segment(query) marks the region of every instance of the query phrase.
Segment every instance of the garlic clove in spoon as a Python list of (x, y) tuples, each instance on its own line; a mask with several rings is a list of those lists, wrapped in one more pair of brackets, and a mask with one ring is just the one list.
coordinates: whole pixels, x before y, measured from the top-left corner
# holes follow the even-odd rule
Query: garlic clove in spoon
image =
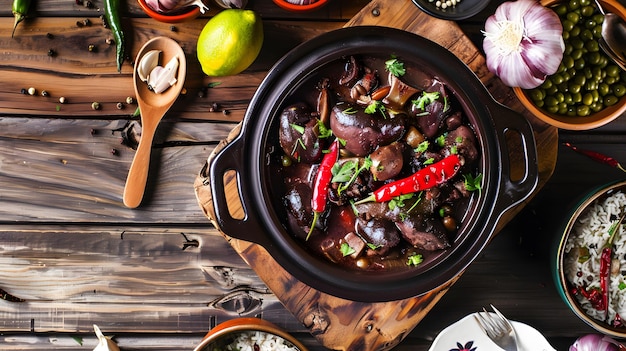
[(175, 56), (167, 63), (165, 67), (157, 66), (152, 69), (149, 75), (148, 80), (148, 88), (156, 93), (161, 93), (163, 92), (176, 83), (177, 79), (176, 77), (178, 69), (179, 63), (178, 56)]
[(93, 325), (96, 336), (97, 337), (99, 342), (94, 349), (94, 351), (120, 351), (120, 350), (116, 343), (111, 339), (111, 337), (104, 336), (99, 327), (95, 324)]
[(148, 77), (151, 71), (158, 65), (161, 52), (160, 50), (152, 50), (143, 55), (138, 65), (137, 69), (137, 73), (140, 79), (144, 82), (148, 83)]

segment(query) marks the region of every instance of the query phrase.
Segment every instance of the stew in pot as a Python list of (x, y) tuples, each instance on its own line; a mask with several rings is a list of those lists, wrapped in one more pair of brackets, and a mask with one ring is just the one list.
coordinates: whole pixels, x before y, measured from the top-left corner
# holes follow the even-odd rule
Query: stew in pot
[(309, 249), (337, 264), (360, 270), (401, 270), (412, 269), (435, 259), (453, 245), (471, 202), (480, 191), (482, 178), (478, 167), (481, 149), (473, 129), (459, 104), (444, 82), (415, 65), (407, 64), (397, 57), (351, 56), (320, 68), (314, 77), (303, 81), (290, 95), (280, 113), (275, 151), (271, 156), (272, 189), (284, 211), (284, 226)]

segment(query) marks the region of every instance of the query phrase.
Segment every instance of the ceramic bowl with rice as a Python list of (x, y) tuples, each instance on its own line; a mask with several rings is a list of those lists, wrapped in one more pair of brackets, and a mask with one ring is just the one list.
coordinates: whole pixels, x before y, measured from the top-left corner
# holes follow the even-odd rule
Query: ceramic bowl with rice
[[(589, 193), (574, 207), (569, 220), (565, 225), (558, 243), (553, 267), (555, 282), (560, 295), (573, 312), (586, 323), (601, 333), (617, 337), (626, 337), (626, 320), (621, 320), (626, 314), (626, 219), (620, 224), (620, 219), (626, 210), (626, 180), (605, 185)], [(615, 233), (612, 238), (610, 233)]]
[(245, 318), (237, 318), (221, 323), (209, 331), (194, 351), (309, 351), (304, 345), (291, 335), (272, 323), (262, 319), (256, 318)]

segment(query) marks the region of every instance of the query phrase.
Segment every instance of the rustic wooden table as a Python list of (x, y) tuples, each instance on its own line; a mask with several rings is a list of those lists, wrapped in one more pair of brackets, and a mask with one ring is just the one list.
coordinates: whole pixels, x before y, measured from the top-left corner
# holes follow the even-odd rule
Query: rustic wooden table
[[(96, 344), (91, 325), (96, 323), (125, 350), (192, 350), (205, 332), (219, 322), (239, 316), (259, 316), (273, 322), (299, 337), (312, 351), (325, 349), (287, 310), (206, 219), (197, 204), (192, 184), (209, 153), (242, 118), (249, 99), (273, 62), (300, 42), (333, 29), (341, 28), (366, 5), (370, 0), (334, 0), (322, 10), (305, 14), (288, 13), (267, 0), (251, 0), (251, 6), (264, 16), (266, 41), (259, 59), (247, 71), (232, 77), (215, 79), (204, 76), (195, 58), (195, 39), (209, 16), (218, 12), (215, 4), (207, 16), (185, 23), (170, 25), (146, 17), (134, 1), (127, 1), (123, 17), (134, 57), (141, 44), (156, 35), (166, 35), (180, 42), (189, 58), (187, 90), (157, 130), (145, 200), (137, 210), (123, 207), (121, 195), (133, 154), (133, 134), (139, 130), (138, 119), (130, 116), (136, 107), (124, 101), (133, 94), (131, 65), (126, 62), (120, 74), (115, 71), (114, 48), (105, 43), (111, 32), (101, 26), (101, 0), (94, 0), (90, 8), (72, 1), (35, 0), (33, 17), (20, 25), (13, 40), (10, 35), (13, 24), (10, 0), (0, 0), (0, 202), (0, 290), (27, 301), (0, 300), (0, 350), (88, 350)], [(544, 333), (556, 349), (565, 350), (577, 336), (593, 331), (568, 311), (554, 289), (549, 268), (549, 247), (571, 202), (591, 187), (626, 176), (621, 171), (598, 164), (559, 146), (556, 168), (548, 183), (500, 233), (481, 256), (395, 350), (426, 350), (440, 329), (491, 303), (512, 319), (528, 323)], [(626, 164), (626, 149), (622, 145), (626, 128), (626, 115), (609, 125), (589, 132), (559, 132), (559, 140), (607, 153)], [(457, 23), (480, 48), (480, 30), (493, 5), (472, 19)], [(32, 86), (38, 91), (34, 96), (21, 93)], [(92, 102), (100, 102), (100, 110), (92, 110)], [(220, 81), (218, 88), (206, 88), (212, 83)], [(91, 25), (81, 25), (88, 18)]]

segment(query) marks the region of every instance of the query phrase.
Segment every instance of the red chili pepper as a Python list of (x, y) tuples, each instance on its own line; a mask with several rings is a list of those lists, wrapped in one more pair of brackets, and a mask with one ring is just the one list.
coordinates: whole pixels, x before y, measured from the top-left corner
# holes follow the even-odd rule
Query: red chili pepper
[(426, 167), (405, 178), (386, 184), (374, 192), (368, 197), (357, 202), (357, 204), (371, 201), (382, 202), (389, 201), (398, 196), (409, 194), (428, 189), (440, 185), (456, 175), (461, 165), (461, 160), (458, 155), (453, 154), (440, 161)]
[(609, 166), (620, 169), (621, 171), (626, 172), (626, 170), (618, 161), (611, 157), (595, 151), (580, 149), (575, 146), (571, 144), (566, 142), (564, 145), (570, 148), (574, 151), (584, 155), (598, 162), (609, 165)]
[(339, 141), (335, 140), (331, 145), (328, 151), (323, 158), (319, 166), (314, 182), (312, 199), (311, 202), (314, 213), (313, 223), (312, 223), (306, 239), (307, 241), (310, 236), (320, 215), (326, 208), (329, 187), (332, 177), (332, 169), (337, 161), (339, 152)]
[(604, 300), (602, 294), (599, 289), (595, 288), (587, 291), (586, 286), (582, 286), (578, 288), (578, 292), (591, 303), (592, 306), (597, 310), (605, 310)]
[(608, 234), (609, 234), (609, 239), (602, 249), (600, 259), (600, 284), (604, 309), (605, 311), (605, 318), (608, 319), (609, 297), (609, 287), (612, 256), (612, 246), (616, 236), (616, 234), (620, 232), (620, 227), (626, 215), (625, 211), (616, 223), (615, 222), (610, 226)]
[(602, 304), (606, 313), (608, 318), (608, 310), (609, 282), (610, 266), (612, 258), (612, 249), (609, 243), (608, 246), (604, 247), (601, 253), (600, 262), (600, 284), (602, 296)]

